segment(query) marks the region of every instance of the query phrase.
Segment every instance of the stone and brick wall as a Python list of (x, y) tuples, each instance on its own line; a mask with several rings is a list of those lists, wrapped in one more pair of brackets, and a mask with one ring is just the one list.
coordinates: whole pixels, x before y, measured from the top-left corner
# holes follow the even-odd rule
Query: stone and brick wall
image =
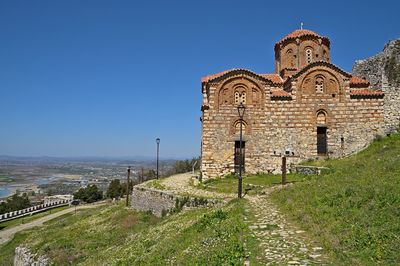
[[(237, 107), (242, 100), (246, 106), (243, 124), (243, 139), (245, 143), (245, 171), (249, 173), (266, 172), (280, 172), (281, 159), (278, 155), (287, 150), (296, 155), (287, 162), (296, 164), (304, 160), (331, 157), (340, 157), (354, 153), (366, 147), (377, 135), (381, 135), (398, 125), (399, 95), (395, 89), (390, 89), (383, 83), (381, 88), (384, 92), (371, 90), (369, 82), (344, 71), (329, 62), (329, 42), (326, 37), (319, 37), (308, 31), (302, 36), (303, 31), (288, 36), (275, 46), (277, 74), (258, 74), (242, 69), (233, 69), (202, 78), (203, 101), (202, 106), (202, 174), (204, 179), (223, 176), (234, 171), (235, 141), (239, 140), (239, 128), (240, 124)], [(304, 54), (293, 48), (301, 58), (294, 71), (287, 77), (278, 71), (289, 63), (288, 59), (280, 56), (282, 51), (285, 51), (295, 44), (299, 47), (313, 46), (321, 59), (304, 65)], [(317, 127), (326, 128), (327, 150), (325, 154), (317, 154)], [(324, 48), (328, 52), (321, 58)], [(292, 36), (299, 36), (295, 40)]]

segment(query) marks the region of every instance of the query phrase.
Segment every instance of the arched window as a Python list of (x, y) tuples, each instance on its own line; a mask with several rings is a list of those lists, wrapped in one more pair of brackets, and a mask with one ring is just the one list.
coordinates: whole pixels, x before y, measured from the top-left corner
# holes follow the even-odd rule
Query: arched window
[(246, 91), (243, 89), (237, 89), (235, 92), (235, 104), (237, 104), (237, 105), (241, 103), (246, 104)]
[(316, 76), (315, 83), (315, 89), (316, 93), (323, 93), (324, 91), (324, 78), (320, 76), (318, 76), (317, 78)]
[(242, 134), (244, 134), (246, 130), (246, 124), (243, 122), (237, 122), (235, 125), (235, 134), (240, 134), (240, 126), (242, 123)]
[(295, 65), (295, 56), (292, 49), (288, 49), (290, 50), (287, 50), (286, 54), (286, 58), (288, 66), (290, 67), (294, 67)]
[(320, 125), (326, 125), (326, 114), (325, 112), (321, 110), (322, 111), (318, 111), (317, 116), (317, 124)]
[(305, 53), (306, 51), (306, 61), (308, 64), (312, 62), (313, 58), (313, 53), (312, 48), (306, 48)]

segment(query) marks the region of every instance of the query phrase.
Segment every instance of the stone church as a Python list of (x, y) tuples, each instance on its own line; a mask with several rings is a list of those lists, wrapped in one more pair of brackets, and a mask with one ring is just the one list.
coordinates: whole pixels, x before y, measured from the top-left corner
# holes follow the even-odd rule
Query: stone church
[[(372, 88), (367, 80), (350, 74), (331, 63), (329, 38), (318, 34), (310, 30), (300, 29), (288, 34), (275, 44), (275, 73), (255, 73), (246, 69), (233, 69), (202, 77), (202, 152), (202, 174), (205, 179), (224, 175), (236, 171), (240, 161), (244, 160), (244, 169), (246, 173), (269, 172), (279, 172), (281, 165), (280, 155), (287, 154), (293, 156), (287, 163), (297, 163), (308, 159), (331, 158), (349, 155), (366, 147), (376, 136), (385, 134), (384, 107), (384, 92), (376, 88)], [(246, 107), (243, 122), (239, 119), (237, 106), (242, 103)], [(243, 138), (242, 153), (239, 147), (239, 129), (242, 122)], [(241, 153), (244, 158), (239, 158)]]

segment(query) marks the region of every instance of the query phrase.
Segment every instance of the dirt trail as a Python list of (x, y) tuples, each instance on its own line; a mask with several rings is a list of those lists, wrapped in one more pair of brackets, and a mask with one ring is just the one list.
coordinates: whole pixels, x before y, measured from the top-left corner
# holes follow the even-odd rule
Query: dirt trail
[[(41, 226), (46, 222), (53, 219), (68, 213), (76, 211), (75, 210), (74, 206), (70, 208), (66, 209), (37, 219), (27, 223), (11, 227), (12, 228), (1, 230), (0, 233), (0, 245), (1, 245), (11, 240), (16, 233), (25, 230), (30, 229), (34, 227)], [(76, 210), (92, 208), (94, 208), (105, 204), (90, 204), (92, 205), (87, 205), (77, 206)]]

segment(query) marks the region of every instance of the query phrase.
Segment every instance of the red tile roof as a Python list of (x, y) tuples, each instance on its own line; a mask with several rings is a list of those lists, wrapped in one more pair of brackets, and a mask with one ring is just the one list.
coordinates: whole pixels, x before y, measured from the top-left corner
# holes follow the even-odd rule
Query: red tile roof
[(205, 76), (201, 78), (201, 81), (204, 82), (208, 82), (208, 81), (223, 75), (233, 70), (233, 69), (231, 70), (227, 70), (217, 73)]
[(299, 37), (309, 35), (307, 36), (312, 36), (321, 38), (325, 39), (329, 41), (329, 40), (327, 37), (321, 36), (315, 32), (310, 30), (304, 29), (298, 29), (288, 34), (275, 44), (277, 45), (286, 41), (286, 40), (298, 38)]
[(368, 87), (370, 84), (370, 82), (361, 78), (357, 76), (352, 76), (350, 82), (350, 86), (353, 87)]
[(283, 90), (271, 90), (271, 97), (284, 98), (291, 98), (291, 94)]
[(226, 70), (218, 73), (205, 76), (201, 78), (201, 82), (204, 83), (206, 83), (212, 80), (220, 77), (230, 72), (241, 72), (246, 74), (253, 75), (260, 78), (269, 80), (270, 81), (275, 84), (280, 85), (284, 84), (283, 83), (283, 79), (277, 74), (258, 74), (245, 69), (229, 69), (231, 70)]
[(271, 74), (267, 73), (269, 74), (259, 74), (259, 75), (264, 77), (265, 78), (270, 80), (274, 82), (273, 83), (279, 84), (283, 84), (283, 80), (284, 81), (279, 74)]
[(350, 95), (353, 96), (383, 96), (384, 94), (384, 92), (380, 90), (364, 89), (354, 89), (350, 91)]

